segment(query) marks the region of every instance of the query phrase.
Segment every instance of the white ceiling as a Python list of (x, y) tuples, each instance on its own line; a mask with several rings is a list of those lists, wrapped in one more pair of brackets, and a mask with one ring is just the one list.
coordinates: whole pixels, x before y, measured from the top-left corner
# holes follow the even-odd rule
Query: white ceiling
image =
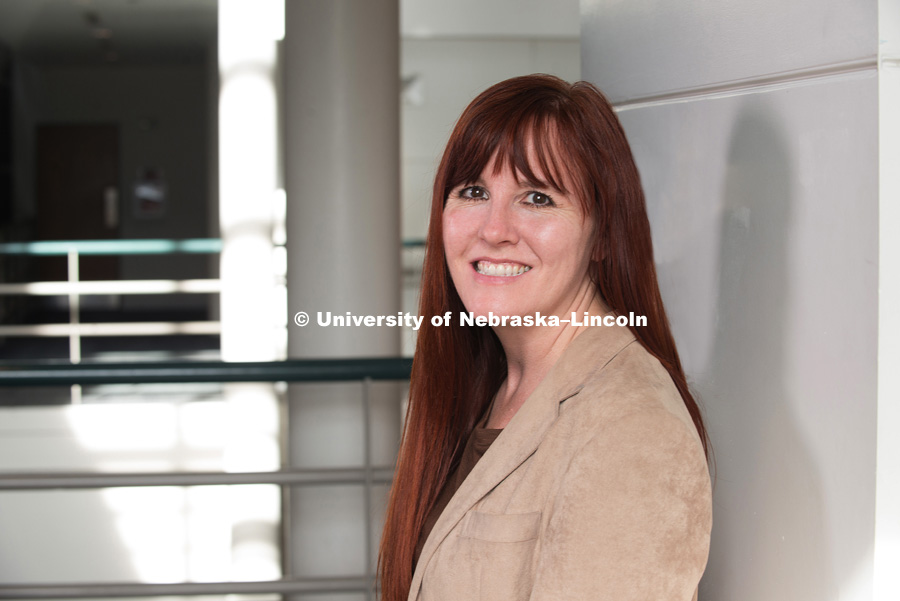
[(0, 39), (16, 50), (19, 55), (33, 61), (43, 63), (96, 63), (115, 58), (115, 62), (133, 63), (152, 62), (186, 62), (201, 59), (209, 45), (215, 41), (217, 0), (0, 0)]
[[(217, 21), (217, 0), (0, 0), (0, 41), (12, 47), (19, 56), (38, 63), (99, 63), (189, 62), (202, 59), (207, 49), (215, 41)], [(401, 34), (408, 38), (467, 38), (577, 38), (579, 34), (579, 0), (401, 0)]]

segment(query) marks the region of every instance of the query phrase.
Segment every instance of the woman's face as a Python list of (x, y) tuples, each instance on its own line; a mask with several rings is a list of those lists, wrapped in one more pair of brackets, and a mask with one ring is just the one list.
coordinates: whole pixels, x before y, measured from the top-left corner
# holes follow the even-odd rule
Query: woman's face
[[(545, 316), (554, 315), (566, 320), (572, 311), (580, 311), (593, 298), (594, 288), (588, 272), (594, 236), (593, 220), (585, 215), (578, 199), (554, 189), (523, 181), (523, 176), (506, 167), (495, 176), (493, 159), (486, 167), (477, 181), (462, 184), (451, 190), (443, 211), (443, 238), (445, 254), (451, 276), (466, 310), (478, 315), (533, 315), (538, 312)], [(545, 181), (544, 174), (536, 170), (535, 175)]]

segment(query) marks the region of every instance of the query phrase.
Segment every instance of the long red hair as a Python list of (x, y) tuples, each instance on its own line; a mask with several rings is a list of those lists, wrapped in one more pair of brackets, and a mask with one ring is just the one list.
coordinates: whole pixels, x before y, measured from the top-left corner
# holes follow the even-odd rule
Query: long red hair
[(531, 181), (540, 182), (534, 171), (539, 170), (549, 186), (565, 191), (566, 174), (576, 189), (571, 191), (584, 203), (585, 213), (596, 221), (596, 247), (593, 280), (602, 298), (616, 313), (646, 315), (648, 326), (632, 329), (637, 340), (664, 365), (680, 393), (707, 451), (707, 435), (698, 406), (689, 390), (659, 292), (646, 207), (639, 175), (623, 130), (609, 102), (596, 87), (586, 82), (570, 84), (550, 75), (532, 75), (505, 80), (481, 93), (464, 111), (451, 134), (435, 178), (418, 313), (425, 318), (418, 335), (411, 376), (408, 410), (380, 548), (379, 569), (383, 601), (405, 601), (412, 579), (414, 550), (428, 513), (458, 460), (465, 440), (506, 376), (506, 359), (498, 338), (489, 327), (434, 327), (429, 318), (450, 311), (454, 316), (465, 310), (449, 274), (444, 255), (442, 228), (443, 205), (453, 187), (476, 181), (495, 154), (495, 165), (510, 167)]

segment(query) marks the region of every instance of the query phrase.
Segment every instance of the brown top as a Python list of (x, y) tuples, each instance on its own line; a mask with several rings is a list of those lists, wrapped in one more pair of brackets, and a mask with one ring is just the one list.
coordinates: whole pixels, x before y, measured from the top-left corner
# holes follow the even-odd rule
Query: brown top
[(482, 427), (486, 419), (480, 422), (472, 432), (467, 441), (458, 466), (450, 475), (428, 515), (422, 529), (414, 551), (414, 567), (418, 560), (427, 539), (431, 531), (449, 502), (474, 467), (502, 431), (502, 429), (489, 429)]

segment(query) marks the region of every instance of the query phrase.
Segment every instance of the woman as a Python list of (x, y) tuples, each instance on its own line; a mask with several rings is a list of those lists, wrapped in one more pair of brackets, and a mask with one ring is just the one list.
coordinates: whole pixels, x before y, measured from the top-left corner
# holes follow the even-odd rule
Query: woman
[[(688, 389), (657, 286), (649, 227), (639, 176), (622, 129), (608, 101), (589, 83), (568, 84), (550, 75), (513, 78), (489, 88), (468, 105), (452, 133), (435, 179), (421, 295), (420, 316), (451, 315), (449, 325), (427, 325), (419, 332), (410, 385), (410, 403), (382, 541), (379, 567), (383, 601), (421, 600), (528, 599), (691, 600), (706, 563), (711, 522), (710, 484), (706, 461), (706, 434), (698, 408)], [(531, 318), (533, 325), (470, 325), (458, 316)], [(609, 325), (613, 316), (646, 316), (646, 325)]]

